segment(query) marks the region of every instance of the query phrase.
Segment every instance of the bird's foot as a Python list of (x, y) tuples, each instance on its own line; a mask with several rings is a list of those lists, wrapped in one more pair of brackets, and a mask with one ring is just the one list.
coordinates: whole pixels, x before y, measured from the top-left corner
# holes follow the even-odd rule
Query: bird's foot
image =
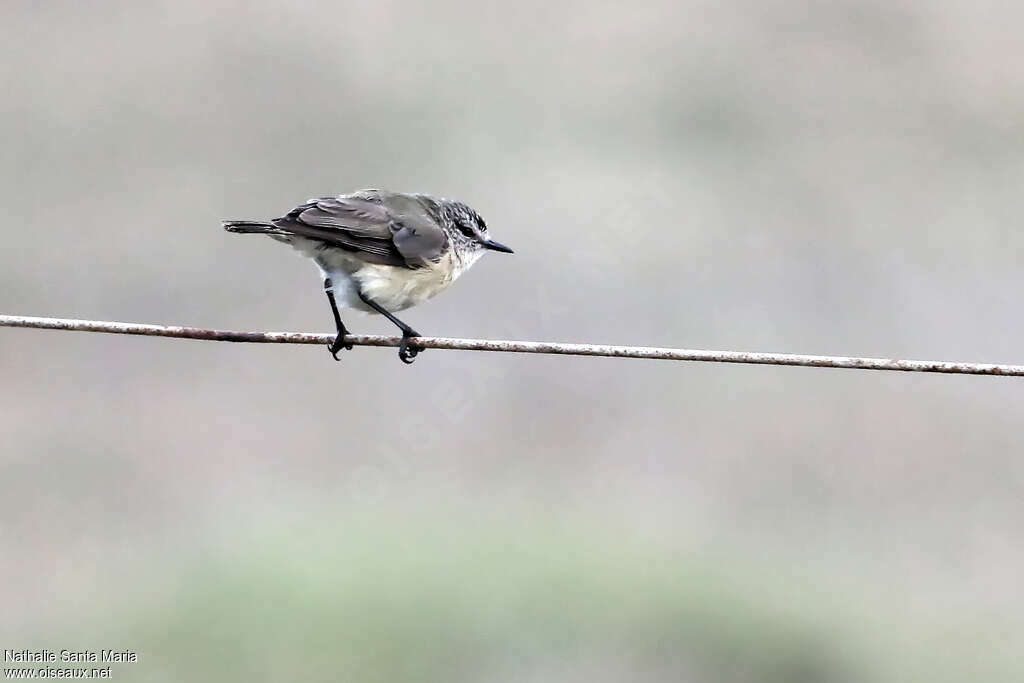
[(404, 330), (399, 348), (398, 354), (401, 361), (406, 364), (412, 364), (419, 353), (422, 349), (410, 345), (410, 340), (420, 336), (416, 331), (410, 328)]
[(335, 361), (341, 361), (337, 354), (342, 350), (349, 350), (353, 349), (353, 344), (344, 342), (344, 337), (348, 334), (348, 330), (342, 330), (337, 335), (334, 341), (330, 344), (327, 347)]

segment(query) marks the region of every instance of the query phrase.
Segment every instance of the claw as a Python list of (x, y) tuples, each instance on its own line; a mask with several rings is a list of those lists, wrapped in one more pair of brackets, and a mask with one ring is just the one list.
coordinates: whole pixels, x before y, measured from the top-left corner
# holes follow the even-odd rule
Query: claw
[(335, 361), (340, 361), (338, 354), (342, 349), (349, 350), (353, 349), (353, 343), (344, 343), (344, 337), (347, 332), (340, 332), (337, 336), (333, 343), (329, 344), (327, 347)]
[(398, 354), (401, 361), (406, 364), (412, 364), (422, 349), (414, 348), (410, 348), (409, 344), (409, 340), (419, 336), (415, 331), (404, 332), (399, 349)]

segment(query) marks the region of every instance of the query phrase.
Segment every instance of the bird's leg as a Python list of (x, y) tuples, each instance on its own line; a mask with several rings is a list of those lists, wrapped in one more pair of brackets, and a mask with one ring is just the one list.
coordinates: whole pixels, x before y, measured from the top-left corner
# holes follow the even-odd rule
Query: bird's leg
[(381, 306), (360, 292), (359, 295), (363, 302), (384, 316), (401, 329), (402, 333), (402, 341), (399, 348), (399, 357), (404, 363), (409, 364), (413, 363), (415, 358), (421, 350), (414, 347), (410, 348), (409, 340), (421, 335)]
[(333, 291), (333, 284), (331, 278), (324, 278), (324, 289), (330, 304), (336, 326), (337, 335), (333, 343), (328, 345), (329, 350), (336, 361), (340, 360), (337, 354), (343, 349), (350, 350), (353, 348), (353, 344), (344, 342), (344, 337), (349, 333), (341, 319)]

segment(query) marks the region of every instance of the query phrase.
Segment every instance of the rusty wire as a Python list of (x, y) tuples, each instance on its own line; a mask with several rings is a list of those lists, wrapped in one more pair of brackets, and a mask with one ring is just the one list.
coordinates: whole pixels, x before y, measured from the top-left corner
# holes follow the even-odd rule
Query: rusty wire
[[(746, 352), (549, 342), (467, 339), (439, 337), (418, 337), (415, 346), (426, 349), (437, 349), (592, 356), (645, 359), (874, 370), (982, 375), (1024, 376), (1024, 365), (812, 355), (780, 353)], [(286, 332), (247, 332), (133, 323), (7, 315), (0, 314), (0, 327), (14, 327), (166, 337), (199, 340), (256, 343), (327, 344), (334, 340), (334, 334)], [(401, 337), (372, 335), (347, 335), (346, 341), (357, 346), (398, 347)]]

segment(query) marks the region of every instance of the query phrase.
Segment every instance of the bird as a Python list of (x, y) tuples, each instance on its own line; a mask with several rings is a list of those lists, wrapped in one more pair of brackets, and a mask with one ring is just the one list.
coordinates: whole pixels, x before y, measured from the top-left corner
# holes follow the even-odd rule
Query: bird
[(314, 261), (319, 269), (338, 335), (327, 348), (336, 361), (342, 349), (351, 350), (353, 345), (344, 340), (349, 331), (340, 317), (339, 306), (383, 315), (403, 332), (398, 355), (402, 362), (411, 365), (420, 351), (412, 340), (421, 335), (393, 314), (428, 300), (449, 287), (487, 251), (513, 253), (512, 249), (490, 238), (485, 220), (470, 206), (462, 202), (424, 194), (392, 192), (378, 189), (366, 189), (347, 194), (312, 198), (278, 218), (267, 221), (227, 220), (221, 223), (228, 232), (264, 235), (290, 246)]

